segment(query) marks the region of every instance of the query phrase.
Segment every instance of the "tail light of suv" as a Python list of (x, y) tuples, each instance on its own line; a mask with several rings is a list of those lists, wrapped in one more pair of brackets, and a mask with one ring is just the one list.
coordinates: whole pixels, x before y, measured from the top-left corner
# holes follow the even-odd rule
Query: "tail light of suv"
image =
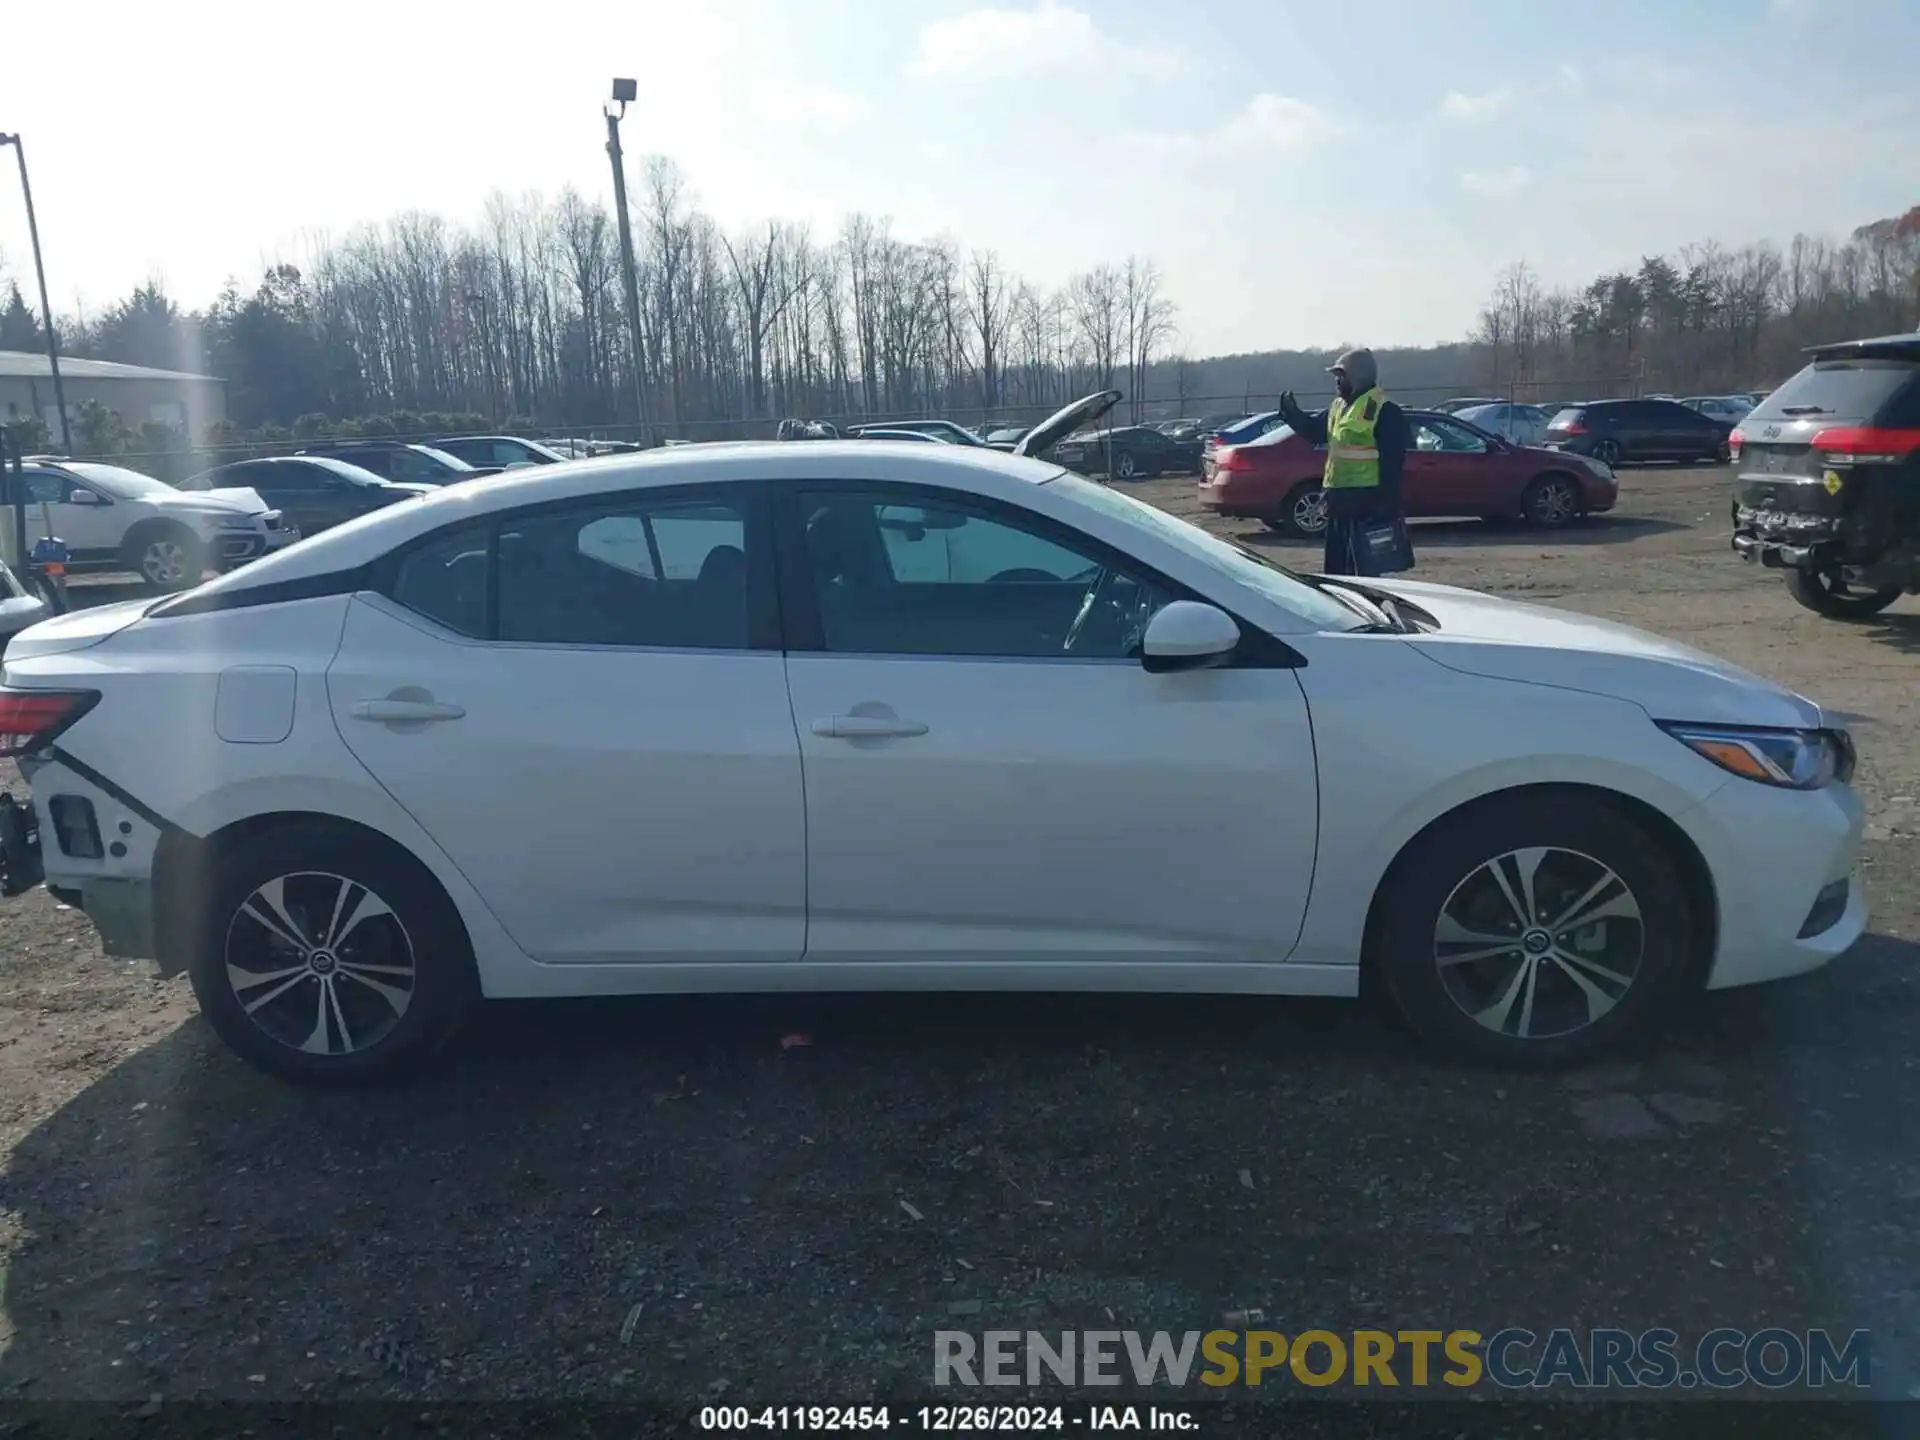
[(0, 758), (14, 758), (45, 747), (89, 711), (99, 700), (99, 692), (79, 690), (28, 690), (0, 687)]
[(1841, 456), (1856, 464), (1894, 464), (1920, 452), (1920, 429), (1908, 428), (1848, 427), (1823, 428), (1814, 435), (1809, 443), (1812, 450), (1829, 456)]
[(1729, 456), (1732, 461), (1737, 463), (1740, 459), (1743, 446), (1745, 442), (1745, 436), (1739, 428), (1734, 428), (1728, 438), (1728, 444)]

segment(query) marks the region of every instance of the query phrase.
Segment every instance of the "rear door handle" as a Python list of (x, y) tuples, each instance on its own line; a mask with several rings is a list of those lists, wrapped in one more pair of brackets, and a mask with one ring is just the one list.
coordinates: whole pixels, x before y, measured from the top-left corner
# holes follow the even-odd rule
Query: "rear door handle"
[(459, 719), (466, 713), (463, 707), (454, 704), (431, 701), (383, 699), (357, 701), (349, 711), (355, 718), (381, 723), (419, 723)]
[(861, 738), (908, 738), (922, 736), (928, 733), (928, 726), (923, 723), (896, 718), (854, 715), (840, 715), (813, 721), (811, 728), (814, 735), (826, 738), (856, 739)]

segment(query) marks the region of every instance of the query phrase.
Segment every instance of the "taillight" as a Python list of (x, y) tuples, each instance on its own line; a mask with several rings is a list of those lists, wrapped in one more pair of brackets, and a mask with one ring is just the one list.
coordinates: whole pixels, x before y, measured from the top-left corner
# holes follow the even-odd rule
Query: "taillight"
[(1213, 458), (1216, 471), (1233, 472), (1250, 472), (1256, 468), (1252, 457), (1244, 453), (1243, 447), (1225, 446), (1215, 450)]
[(12, 758), (42, 748), (49, 744), (95, 705), (100, 697), (97, 691), (20, 690), (0, 687), (0, 757)]
[(1745, 442), (1745, 437), (1739, 429), (1735, 428), (1731, 432), (1728, 438), (1728, 446), (1730, 458), (1736, 462), (1740, 459), (1742, 448)]
[(1589, 433), (1583, 421), (1575, 420), (1562, 425), (1556, 425), (1551, 428), (1570, 435), (1579, 435)]
[(1812, 450), (1848, 457), (1856, 463), (1894, 463), (1920, 452), (1920, 428), (1834, 427), (1817, 432), (1810, 441)]

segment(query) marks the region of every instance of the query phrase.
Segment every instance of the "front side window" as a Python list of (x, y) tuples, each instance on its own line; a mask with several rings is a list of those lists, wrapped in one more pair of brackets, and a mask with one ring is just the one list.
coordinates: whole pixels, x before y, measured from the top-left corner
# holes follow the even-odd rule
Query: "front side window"
[(1137, 655), (1147, 620), (1170, 598), (1161, 587), (1121, 566), (1111, 565), (1060, 537), (1042, 522), (976, 508), (966, 501), (895, 503), (866, 494), (809, 494), (803, 508), (809, 573), (827, 650), (846, 653), (1023, 658), (1119, 659)]
[(1423, 452), (1484, 453), (1486, 449), (1485, 441), (1462, 425), (1438, 419), (1417, 421), (1413, 427), (1415, 449)]

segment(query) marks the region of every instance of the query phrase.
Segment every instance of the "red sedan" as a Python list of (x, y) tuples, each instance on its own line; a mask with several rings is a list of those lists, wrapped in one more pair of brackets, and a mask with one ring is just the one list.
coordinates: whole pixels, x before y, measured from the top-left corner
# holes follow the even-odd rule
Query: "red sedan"
[[(1403, 501), (1408, 517), (1522, 518), (1544, 527), (1560, 526), (1615, 507), (1618, 484), (1609, 466), (1587, 457), (1555, 450), (1513, 444), (1454, 417), (1432, 412), (1406, 411), (1410, 434), (1403, 479)], [(1226, 517), (1259, 519), (1274, 530), (1315, 537), (1327, 528), (1327, 511), (1321, 480), (1326, 454), (1283, 426), (1245, 444), (1217, 449), (1203, 457), (1200, 496), (1203, 507)]]

